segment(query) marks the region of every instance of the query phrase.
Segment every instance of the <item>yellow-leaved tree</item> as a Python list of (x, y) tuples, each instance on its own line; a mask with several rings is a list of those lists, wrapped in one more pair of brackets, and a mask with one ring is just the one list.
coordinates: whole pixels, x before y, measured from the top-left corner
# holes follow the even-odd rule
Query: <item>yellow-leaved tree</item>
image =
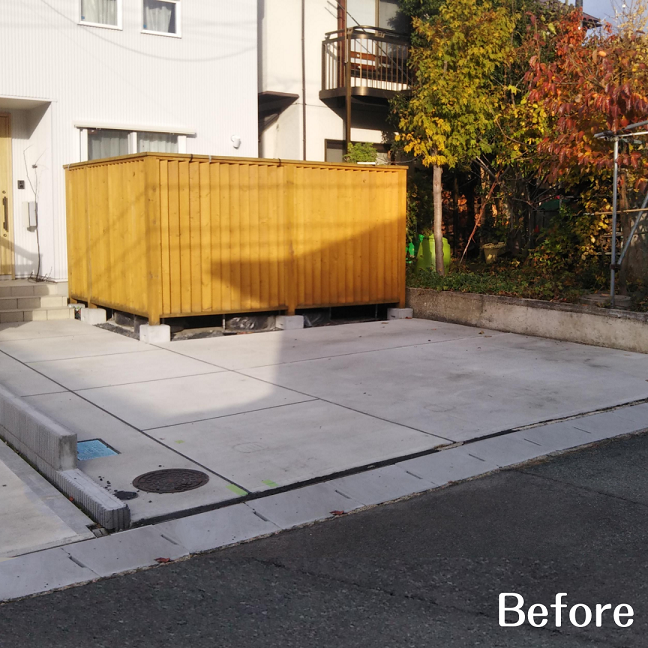
[(513, 37), (515, 18), (510, 11), (486, 1), (468, 0), (448, 0), (441, 5), (437, 14), (428, 19), (413, 18), (414, 44), (410, 57), (413, 78), (411, 95), (402, 102), (399, 108), (399, 138), (405, 151), (414, 154), (424, 165), (433, 168), (434, 232), (437, 273), (444, 274), (442, 220), (442, 167), (453, 168), (492, 153), (494, 149), (493, 139), (499, 137), (495, 122), (510, 90), (503, 81), (502, 70), (511, 64), (514, 54)]

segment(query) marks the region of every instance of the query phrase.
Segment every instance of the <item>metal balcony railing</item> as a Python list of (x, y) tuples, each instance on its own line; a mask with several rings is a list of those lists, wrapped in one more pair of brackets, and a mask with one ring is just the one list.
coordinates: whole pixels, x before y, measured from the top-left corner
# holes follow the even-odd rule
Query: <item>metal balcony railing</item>
[(392, 31), (372, 27), (359, 26), (343, 30), (327, 33), (323, 45), (322, 90), (321, 98), (337, 97), (349, 94), (388, 98), (395, 94), (409, 89), (408, 51), (408, 42), (402, 35)]

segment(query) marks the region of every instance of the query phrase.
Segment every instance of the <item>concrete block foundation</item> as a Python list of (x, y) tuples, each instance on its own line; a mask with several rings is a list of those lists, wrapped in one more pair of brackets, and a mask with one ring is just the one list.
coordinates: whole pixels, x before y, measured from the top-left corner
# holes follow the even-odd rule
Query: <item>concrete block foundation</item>
[(304, 315), (298, 315), (288, 316), (282, 315), (276, 317), (276, 328), (280, 330), (287, 330), (304, 329)]
[(412, 309), (416, 318), (428, 319), (527, 335), (648, 354), (648, 314), (601, 308), (593, 306), (547, 302), (539, 300), (413, 288), (407, 288), (407, 303)]
[(147, 325), (149, 324), (140, 326), (139, 333), (141, 342), (148, 344), (163, 344), (171, 342), (171, 330), (169, 325), (153, 325)]
[(387, 317), (389, 320), (402, 319), (410, 319), (414, 316), (412, 308), (389, 308), (387, 312)]
[(105, 309), (95, 308), (79, 308), (80, 320), (85, 323), (90, 325), (94, 325), (101, 324), (106, 322), (106, 313)]

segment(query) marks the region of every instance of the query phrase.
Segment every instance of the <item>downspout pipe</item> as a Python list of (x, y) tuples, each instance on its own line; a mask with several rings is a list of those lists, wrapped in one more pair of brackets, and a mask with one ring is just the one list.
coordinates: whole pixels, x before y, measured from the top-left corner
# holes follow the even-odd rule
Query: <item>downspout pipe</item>
[(303, 124), (302, 137), (302, 156), (304, 162), (307, 158), (307, 116), (306, 93), (306, 51), (305, 28), (306, 19), (305, 14), (305, 0), (301, 0), (301, 55), (302, 77), (302, 120)]

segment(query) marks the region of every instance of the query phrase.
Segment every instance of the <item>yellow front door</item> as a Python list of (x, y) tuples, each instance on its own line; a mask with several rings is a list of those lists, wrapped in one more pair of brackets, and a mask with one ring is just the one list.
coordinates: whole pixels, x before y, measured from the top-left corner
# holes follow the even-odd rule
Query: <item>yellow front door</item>
[(0, 275), (14, 277), (14, 252), (13, 229), (12, 193), (12, 166), (11, 143), (11, 126), (10, 115), (0, 114), (0, 235)]

